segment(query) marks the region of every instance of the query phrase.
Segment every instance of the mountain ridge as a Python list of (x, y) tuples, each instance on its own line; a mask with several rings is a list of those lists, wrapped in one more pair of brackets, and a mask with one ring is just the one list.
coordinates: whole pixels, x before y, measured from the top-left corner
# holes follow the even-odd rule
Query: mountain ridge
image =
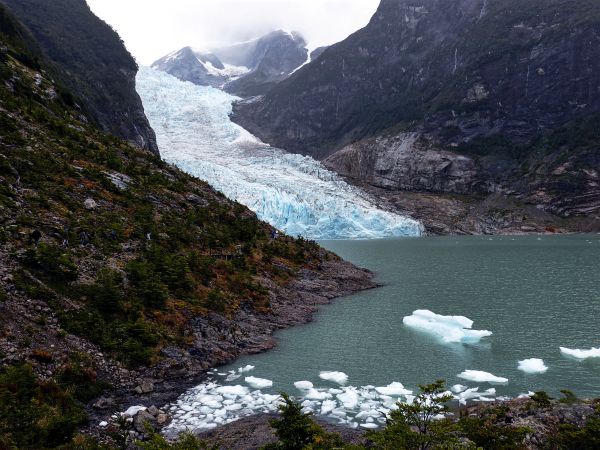
[(155, 135), (144, 114), (143, 107), (135, 89), (136, 62), (125, 48), (117, 33), (108, 25), (94, 15), (84, 0), (58, 0), (51, 2), (36, 0), (1, 0), (23, 24), (35, 38), (41, 51), (54, 69), (54, 73), (61, 83), (73, 93), (75, 100), (86, 117), (105, 131), (134, 143), (140, 147), (158, 153)]
[[(277, 30), (263, 36), (244, 42), (218, 48), (205, 52), (196, 51), (191, 47), (186, 47), (163, 57), (153, 63), (152, 67), (170, 74), (184, 81), (220, 88), (230, 93), (244, 97), (249, 97), (263, 94), (292, 73), (309, 59), (305, 41), (299, 33)], [(207, 67), (207, 61), (212, 64)]]
[[(565, 217), (599, 217), (600, 199), (594, 118), (600, 111), (600, 66), (600, 15), (595, 1), (539, 0), (523, 5), (515, 0), (453, 0), (450, 4), (436, 0), (383, 0), (369, 24), (345, 40), (328, 48), (315, 63), (302, 68), (261, 97), (236, 103), (232, 119), (267, 143), (298, 153), (311, 155), (353, 180), (389, 192), (408, 192), (447, 195), (489, 196), (497, 193), (540, 208), (555, 216), (557, 225)], [(394, 161), (407, 163), (406, 170), (394, 165)]]

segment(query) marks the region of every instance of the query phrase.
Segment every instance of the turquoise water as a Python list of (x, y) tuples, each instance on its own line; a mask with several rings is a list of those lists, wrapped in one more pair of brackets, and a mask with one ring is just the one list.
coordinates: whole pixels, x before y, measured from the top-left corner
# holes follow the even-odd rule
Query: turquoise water
[[(514, 396), (532, 390), (544, 389), (556, 395), (560, 389), (569, 389), (583, 397), (600, 396), (600, 358), (579, 360), (561, 354), (559, 347), (586, 349), (600, 346), (600, 235), (583, 236), (501, 237), (430, 237), (426, 238), (366, 241), (325, 241), (320, 243), (346, 259), (374, 271), (384, 287), (337, 300), (334, 304), (323, 307), (310, 324), (285, 330), (277, 334), (279, 344), (276, 349), (264, 354), (241, 358), (225, 371), (249, 364), (257, 366), (251, 375), (274, 380), (273, 389), (297, 393), (293, 386), (293, 381), (310, 380), (317, 386), (325, 384), (318, 376), (321, 370), (342, 371), (349, 376), (348, 385), (359, 386), (371, 385), (383, 386), (397, 380), (412, 390), (419, 384), (442, 378), (450, 385), (457, 383), (486, 388), (491, 386), (460, 380), (456, 375), (467, 369), (486, 371), (509, 379), (508, 385), (496, 386), (498, 395)], [(476, 344), (445, 344), (433, 336), (404, 326), (401, 319), (417, 309), (428, 309), (442, 315), (464, 315), (474, 321), (473, 328), (493, 331), (493, 335)], [(549, 368), (545, 374), (527, 374), (517, 370), (518, 360), (541, 357)]]
[[(402, 383), (406, 389), (416, 390), (418, 385), (445, 378), (449, 387), (458, 384), (484, 392), (484, 398), (513, 397), (530, 391), (545, 390), (557, 397), (561, 389), (569, 389), (581, 397), (600, 397), (600, 357), (581, 360), (561, 354), (560, 347), (587, 349), (600, 346), (600, 235), (581, 236), (501, 237), (437, 237), (366, 241), (326, 241), (321, 243), (346, 259), (376, 272), (383, 287), (344, 298), (321, 308), (312, 323), (277, 333), (278, 347), (264, 354), (244, 357), (212, 374), (210, 380), (184, 394), (169, 410), (174, 414), (171, 430), (209, 429), (251, 414), (276, 410), (279, 391), (285, 391), (300, 399), (306, 409), (346, 426), (372, 428), (384, 422), (384, 416), (397, 400), (410, 401), (400, 385), (382, 389), (394, 382)], [(404, 325), (402, 319), (418, 309), (426, 309), (442, 315), (462, 315), (474, 321), (473, 328), (493, 332), (476, 343), (445, 343), (442, 339)], [(509, 380), (504, 385), (462, 380), (457, 375), (466, 370), (484, 371)], [(549, 369), (544, 373), (524, 373), (518, 369), (518, 361), (532, 358), (541, 358)], [(321, 371), (338, 371), (348, 375), (347, 383), (320, 379)], [(255, 366), (242, 374), (237, 369), (248, 365)], [(306, 381), (310, 382), (295, 386), (296, 381)]]

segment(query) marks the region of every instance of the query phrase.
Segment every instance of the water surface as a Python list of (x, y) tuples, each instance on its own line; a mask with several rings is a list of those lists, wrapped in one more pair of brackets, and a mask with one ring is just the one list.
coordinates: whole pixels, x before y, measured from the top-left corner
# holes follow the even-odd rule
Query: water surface
[[(242, 357), (230, 366), (218, 370), (222, 373), (248, 365), (256, 366), (254, 370), (228, 382), (221, 376), (214, 374), (216, 383), (246, 386), (245, 377), (249, 375), (274, 381), (272, 387), (261, 390), (266, 393), (285, 391), (299, 397), (306, 394), (293, 386), (296, 381), (307, 380), (326, 390), (339, 386), (319, 378), (320, 371), (339, 371), (349, 375), (348, 386), (385, 386), (393, 382), (401, 382), (408, 390), (440, 378), (447, 380), (449, 386), (459, 383), (485, 391), (492, 385), (461, 380), (457, 375), (467, 369), (485, 371), (509, 380), (507, 384), (495, 386), (495, 396), (511, 396), (542, 389), (558, 396), (561, 389), (569, 389), (581, 397), (600, 397), (600, 358), (579, 360), (561, 354), (559, 347), (586, 349), (600, 346), (600, 235), (584, 236), (502, 237), (438, 237), (361, 241), (324, 241), (320, 243), (348, 260), (375, 271), (383, 287), (344, 298), (320, 309), (312, 323), (278, 332), (278, 348), (264, 354)], [(443, 315), (463, 315), (473, 320), (475, 329), (492, 331), (492, 335), (475, 344), (444, 343), (439, 339), (403, 325), (402, 319), (417, 309), (427, 309)], [(549, 368), (544, 374), (527, 374), (517, 370), (518, 360), (541, 357)], [(343, 416), (339, 421), (355, 426), (361, 421)], [(331, 401), (343, 410), (343, 402), (334, 391)], [(191, 395), (183, 399), (181, 403), (195, 403), (199, 397)], [(318, 414), (323, 403), (306, 403)], [(372, 388), (362, 397), (361, 402), (372, 393)], [(227, 414), (227, 421), (235, 417)]]

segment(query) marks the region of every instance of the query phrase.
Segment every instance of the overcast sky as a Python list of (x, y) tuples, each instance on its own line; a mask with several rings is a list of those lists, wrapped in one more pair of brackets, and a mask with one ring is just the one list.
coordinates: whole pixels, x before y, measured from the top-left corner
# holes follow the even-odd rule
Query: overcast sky
[(95, 13), (118, 31), (129, 50), (141, 64), (148, 64), (168, 53), (188, 45), (206, 49), (224, 44), (247, 40), (273, 30), (281, 28), (300, 32), (308, 42), (310, 48), (337, 42), (366, 25), (378, 6), (380, 0), (88, 0), (89, 5)]

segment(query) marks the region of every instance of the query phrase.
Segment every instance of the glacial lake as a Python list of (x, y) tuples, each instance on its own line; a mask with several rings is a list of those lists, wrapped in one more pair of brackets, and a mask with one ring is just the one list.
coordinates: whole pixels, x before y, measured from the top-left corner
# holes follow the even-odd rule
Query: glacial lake
[[(513, 396), (542, 389), (557, 397), (561, 389), (569, 389), (581, 397), (600, 397), (600, 358), (577, 359), (561, 353), (560, 348), (587, 349), (600, 347), (600, 235), (571, 235), (567, 236), (438, 237), (319, 242), (324, 246), (357, 265), (373, 270), (383, 287), (340, 299), (320, 309), (312, 323), (278, 332), (278, 348), (264, 354), (243, 357), (213, 374), (216, 385), (247, 386), (246, 376), (273, 381), (260, 391), (269, 394), (285, 391), (299, 398), (307, 393), (294, 385), (298, 380), (310, 381), (324, 393), (321, 400), (305, 403), (317, 413), (342, 408), (349, 396), (338, 400), (339, 391), (351, 386), (360, 389), (359, 402), (372, 397), (374, 387), (400, 382), (406, 389), (415, 390), (419, 384), (445, 378), (449, 386), (459, 384), (482, 391), (494, 388), (496, 392), (490, 397)], [(476, 343), (446, 343), (440, 338), (404, 325), (403, 318), (422, 308), (443, 315), (465, 315), (474, 322), (473, 329), (493, 332)], [(466, 370), (484, 371), (508, 379), (508, 383), (496, 385), (465, 380), (456, 376)], [(541, 357), (548, 368), (547, 372), (532, 374), (518, 370), (518, 360)], [(344, 372), (349, 378), (344, 386), (318, 377), (321, 371)], [(335, 418), (353, 425), (358, 423), (340, 413)], [(240, 374), (238, 367), (255, 366), (250, 372)], [(214, 384), (198, 392), (214, 393)], [(185, 403), (201, 397), (188, 396), (179, 401)], [(241, 402), (243, 392), (238, 396), (224, 397)], [(228, 370), (238, 374), (225, 381)], [(332, 402), (323, 410), (323, 399)], [(236, 418), (229, 413), (226, 421)]]

